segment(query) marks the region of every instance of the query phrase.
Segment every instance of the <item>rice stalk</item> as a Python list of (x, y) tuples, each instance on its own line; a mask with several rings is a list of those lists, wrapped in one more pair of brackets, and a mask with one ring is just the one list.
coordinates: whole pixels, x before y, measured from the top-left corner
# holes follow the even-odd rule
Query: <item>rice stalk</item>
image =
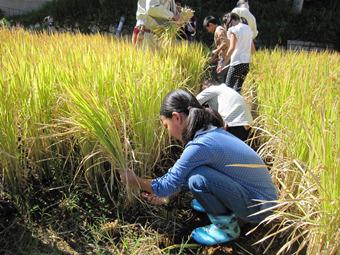
[(179, 19), (176, 21), (168, 21), (154, 29), (154, 32), (156, 36), (160, 42), (160, 45), (164, 48), (166, 48), (170, 46), (175, 41), (178, 36), (183, 30), (185, 25), (189, 23), (194, 14), (193, 10), (187, 7), (182, 7), (180, 12), (179, 13)]
[(338, 155), (340, 142), (339, 137), (340, 126), (337, 120), (339, 115), (339, 69), (339, 55), (335, 53), (323, 53), (285, 52), (276, 50), (271, 52), (267, 51), (258, 52), (255, 57), (253, 69), (249, 76), (249, 81), (255, 82), (250, 86), (256, 86), (256, 91), (260, 117), (256, 120), (258, 125), (264, 130), (268, 130), (267, 134), (261, 138), (265, 142), (259, 151), (264, 158), (272, 158), (271, 174), (279, 189), (280, 199), (282, 207), (276, 209), (274, 214), (268, 218), (266, 222), (279, 222), (261, 241), (275, 237), (281, 233), (287, 232), (287, 243), (279, 250), (281, 254), (291, 249), (298, 242), (297, 253), (306, 247), (308, 254), (333, 254), (339, 242), (340, 222), (339, 202), (340, 190), (339, 186), (340, 180)]

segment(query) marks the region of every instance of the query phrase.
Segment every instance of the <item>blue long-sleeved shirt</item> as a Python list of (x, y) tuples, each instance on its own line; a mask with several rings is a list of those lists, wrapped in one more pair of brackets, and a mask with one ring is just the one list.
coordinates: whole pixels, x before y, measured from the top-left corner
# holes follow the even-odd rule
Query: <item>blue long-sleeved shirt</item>
[[(165, 175), (156, 179), (151, 182), (153, 192), (158, 196), (163, 197), (168, 196), (175, 192), (180, 190), (182, 186), (187, 186), (188, 178), (191, 171), (197, 167), (205, 165), (216, 170), (226, 174), (232, 179), (242, 185), (249, 193), (252, 199), (267, 200), (273, 200), (277, 199), (277, 193), (267, 169), (264, 163), (258, 154), (242, 141), (221, 128), (212, 127), (206, 131), (201, 130), (197, 131), (192, 141), (188, 142), (181, 156)], [(226, 179), (226, 186), (228, 184)]]

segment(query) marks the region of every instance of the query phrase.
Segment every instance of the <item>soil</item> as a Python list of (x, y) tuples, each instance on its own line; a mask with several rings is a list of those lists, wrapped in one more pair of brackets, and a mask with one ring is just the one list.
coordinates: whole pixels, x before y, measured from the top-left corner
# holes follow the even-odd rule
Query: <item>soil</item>
[[(192, 239), (189, 239), (191, 231), (198, 227), (211, 224), (206, 214), (202, 213), (196, 212), (190, 208), (191, 195), (187, 193), (181, 193), (171, 199), (169, 204), (161, 206), (153, 206), (144, 204), (128, 208), (123, 213), (128, 222), (134, 223), (138, 222), (142, 225), (148, 225), (160, 234), (166, 235), (170, 241), (170, 245), (180, 244), (186, 241), (190, 244), (196, 244)], [(241, 235), (237, 240), (221, 245), (210, 247), (196, 246), (198, 247), (188, 249), (185, 254), (200, 255), (228, 255), (232, 254), (239, 255), (250, 255), (264, 254), (275, 255), (285, 242), (287, 232), (274, 238), (257, 245), (253, 244), (261, 239), (274, 225), (261, 226), (257, 226), (257, 230), (248, 234), (256, 225), (238, 221), (241, 227)], [(293, 250), (292, 250), (282, 254), (293, 254)], [(169, 243), (160, 246), (164, 249)]]
[[(14, 248), (11, 246), (12, 242), (17, 242), (17, 235), (24, 239), (28, 237), (36, 244), (35, 249), (42, 251), (52, 251), (55, 255), (55, 247), (59, 247), (57, 254), (92, 254), (89, 246), (84, 239), (84, 230), (81, 226), (85, 219), (90, 224), (95, 224), (93, 219), (99, 216), (100, 213), (105, 216), (109, 225), (115, 225), (117, 218), (124, 220), (124, 224), (131, 225), (139, 224), (165, 237), (164, 242), (160, 242), (160, 249), (177, 244), (179, 245), (187, 241), (188, 244), (195, 244), (194, 240), (187, 240), (190, 236), (191, 231), (197, 227), (210, 224), (207, 215), (193, 211), (190, 207), (190, 202), (192, 198), (189, 193), (181, 193), (171, 199), (169, 204), (161, 206), (153, 206), (145, 203), (141, 203), (119, 210), (106, 210), (102, 209), (101, 212), (92, 213), (87, 210), (82, 213), (78, 211), (75, 212), (63, 210), (60, 200), (60, 195), (55, 194), (61, 192), (55, 192), (54, 195), (48, 194), (49, 200), (53, 197), (59, 201), (58, 206), (48, 205), (50, 207), (42, 213), (40, 212), (31, 212), (32, 221), (36, 227), (45, 224), (43, 215), (48, 214), (53, 215), (54, 218), (47, 220), (48, 236), (45, 233), (45, 238), (34, 238), (37, 234), (31, 232), (32, 228), (26, 228), (26, 222), (25, 218), (19, 214), (13, 203), (8, 200), (4, 200), (0, 201), (0, 233), (4, 233), (7, 237), (4, 239), (0, 237), (0, 243), (2, 247), (0, 254), (24, 254), (26, 253), (7, 252)], [(240, 238), (224, 245), (209, 247), (197, 246), (185, 249), (185, 254), (192, 255), (228, 255), (233, 254), (238, 255), (263, 254), (263, 253), (275, 255), (285, 242), (286, 233), (276, 237), (271, 244), (270, 248), (266, 251), (269, 242), (268, 240), (258, 245), (252, 245), (257, 241), (261, 239), (272, 226), (261, 226), (254, 232), (247, 235), (247, 233), (256, 226), (240, 222), (241, 230), (241, 234)], [(95, 197), (89, 194), (80, 194), (83, 200), (78, 206), (85, 209), (85, 203), (88, 208), (95, 207), (98, 202)], [(124, 233), (120, 232), (116, 232), (111, 236), (118, 242), (123, 237)], [(178, 254), (178, 249), (173, 249), (171, 253)], [(45, 244), (51, 242), (56, 244), (51, 246)], [(283, 254), (293, 254), (292, 250)], [(140, 229), (135, 229), (136, 232), (144, 231)], [(67, 233), (60, 236), (56, 233)], [(98, 207), (105, 207), (104, 202), (103, 204)], [(120, 213), (120, 215), (116, 215), (115, 211)], [(41, 203), (46, 206), (46, 201)], [(40, 201), (45, 197), (41, 196)]]
[[(124, 207), (118, 203), (114, 209), (111, 203), (92, 193), (85, 184), (77, 187), (70, 191), (68, 186), (57, 185), (49, 180), (44, 182), (32, 181), (31, 191), (26, 202), (26, 209), (22, 208), (18, 210), (12, 202), (7, 198), (0, 196), (0, 233), (7, 238), (0, 238), (0, 254), (28, 254), (17, 251), (16, 243), (20, 246), (21, 240), (34, 243), (35, 254), (96, 254), (95, 250), (85, 237), (89, 226), (83, 226), (84, 222), (92, 226), (98, 224), (95, 219), (101, 218), (106, 220), (110, 228), (115, 228), (116, 219), (122, 219), (124, 224), (145, 226), (145, 228), (133, 230), (135, 233), (143, 235), (142, 230), (148, 227), (166, 238), (159, 244), (161, 249), (178, 244), (178, 246), (185, 242), (189, 244), (195, 244), (194, 240), (188, 240), (193, 229), (197, 227), (210, 224), (207, 215), (193, 211), (190, 207), (192, 196), (188, 193), (181, 193), (171, 198), (169, 204), (161, 206), (153, 206), (146, 203), (140, 202), (129, 207)], [(252, 245), (262, 238), (273, 227), (270, 225), (258, 227), (256, 231), (246, 234), (256, 226), (240, 222), (241, 230), (241, 236), (236, 240), (227, 244), (213, 247), (204, 247), (196, 245), (185, 249), (185, 254), (192, 255), (225, 255), (234, 254), (240, 255), (263, 254), (266, 250), (266, 254), (276, 254), (285, 242), (287, 233), (281, 235), (257, 245)], [(163, 158), (156, 167), (155, 175), (159, 176), (163, 175), (181, 153), (181, 149), (177, 146), (173, 146), (165, 153), (172, 156)], [(124, 232), (119, 232), (110, 233), (117, 244), (122, 239)], [(48, 229), (47, 234), (37, 234), (35, 230), (43, 227)], [(123, 200), (117, 189), (114, 196), (116, 201)], [(177, 254), (179, 249), (173, 249), (171, 254)], [(292, 249), (284, 254), (294, 254)], [(47, 188), (52, 186), (61, 188), (56, 189)], [(45, 245), (50, 242), (54, 245)], [(266, 249), (271, 241), (270, 247)]]

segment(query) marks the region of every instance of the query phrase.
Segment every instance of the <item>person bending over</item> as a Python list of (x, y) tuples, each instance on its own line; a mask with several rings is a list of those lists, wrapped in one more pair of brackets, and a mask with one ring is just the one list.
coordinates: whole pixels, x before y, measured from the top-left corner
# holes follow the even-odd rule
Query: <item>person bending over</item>
[(183, 188), (188, 188), (195, 198), (192, 202), (192, 207), (196, 210), (207, 213), (212, 224), (194, 229), (191, 237), (197, 242), (204, 245), (213, 245), (227, 242), (239, 238), (240, 232), (237, 217), (249, 222), (259, 222), (270, 214), (270, 210), (261, 213), (260, 210), (267, 209), (275, 204), (274, 202), (260, 203), (256, 200), (272, 201), (277, 199), (276, 189), (264, 163), (256, 152), (239, 139), (224, 130), (222, 117), (214, 110), (201, 106), (194, 95), (183, 90), (177, 89), (167, 94), (161, 106), (160, 115), (161, 121), (171, 136), (180, 141), (184, 145), (184, 150), (181, 156), (164, 176), (154, 179), (146, 179), (139, 177), (132, 171), (128, 170), (120, 172), (121, 182), (128, 186), (138, 188), (158, 197), (166, 197), (179, 191)]
[(224, 83), (220, 84), (213, 85), (213, 82), (205, 81), (202, 86), (202, 90), (196, 97), (201, 105), (207, 106), (211, 108), (219, 113), (223, 119), (225, 123), (225, 129), (243, 141), (247, 141), (251, 128), (251, 124), (253, 120), (252, 116), (248, 107), (243, 97), (233, 89), (228, 87)]

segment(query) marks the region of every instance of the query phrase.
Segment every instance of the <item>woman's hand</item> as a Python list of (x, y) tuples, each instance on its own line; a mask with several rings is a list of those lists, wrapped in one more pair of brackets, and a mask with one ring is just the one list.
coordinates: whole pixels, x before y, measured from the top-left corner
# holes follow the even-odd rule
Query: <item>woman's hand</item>
[(223, 65), (218, 65), (216, 69), (216, 73), (218, 73), (218, 74), (223, 70), (225, 66)]
[(153, 205), (163, 205), (168, 203), (169, 202), (169, 198), (165, 197), (159, 197), (154, 194), (151, 194), (147, 192), (142, 192), (141, 194), (142, 198), (148, 202)]
[(218, 74), (223, 71), (224, 68), (226, 68), (226, 61), (225, 63), (224, 59), (220, 59), (218, 62), (216, 70), (216, 74), (217, 72)]
[(132, 170), (124, 170), (126, 171), (121, 171), (119, 172), (121, 181), (124, 184), (130, 187), (140, 187), (139, 178)]
[(121, 182), (126, 185), (133, 188), (138, 188), (146, 191), (150, 193), (154, 193), (153, 192), (151, 185), (151, 181), (153, 180), (145, 179), (141, 178), (136, 175), (132, 170), (127, 170), (123, 171), (119, 171)]

